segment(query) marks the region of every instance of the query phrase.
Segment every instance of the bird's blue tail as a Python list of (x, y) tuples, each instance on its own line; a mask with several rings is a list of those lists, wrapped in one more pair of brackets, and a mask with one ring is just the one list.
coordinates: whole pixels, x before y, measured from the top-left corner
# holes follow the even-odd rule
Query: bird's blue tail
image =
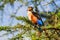
[(40, 27), (44, 25), (43, 24), (42, 20), (38, 20), (37, 23), (39, 26), (41, 26), (37, 29), (41, 32), (43, 31)]
[(42, 26), (43, 24), (44, 23), (40, 20), (38, 20), (37, 23), (38, 25)]

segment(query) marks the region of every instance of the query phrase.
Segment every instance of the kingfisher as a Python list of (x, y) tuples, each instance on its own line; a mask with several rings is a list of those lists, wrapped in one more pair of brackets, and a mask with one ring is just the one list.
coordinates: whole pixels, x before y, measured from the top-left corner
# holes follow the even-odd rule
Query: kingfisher
[(41, 31), (42, 33), (42, 29), (40, 27), (44, 25), (44, 24), (39, 14), (33, 11), (33, 7), (28, 7), (27, 12), (28, 17), (31, 22), (36, 25), (38, 25), (40, 26), (38, 29), (39, 32), (36, 33), (38, 33), (38, 37)]
[(33, 11), (33, 7), (28, 7), (28, 14), (27, 12), (29, 20), (32, 21), (33, 24), (38, 24), (39, 26), (43, 26), (44, 24), (39, 14)]

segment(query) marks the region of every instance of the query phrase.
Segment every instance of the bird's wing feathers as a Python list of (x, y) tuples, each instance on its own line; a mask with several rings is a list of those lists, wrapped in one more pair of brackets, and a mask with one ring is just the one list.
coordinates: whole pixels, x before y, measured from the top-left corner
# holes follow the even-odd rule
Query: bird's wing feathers
[(35, 16), (39, 19), (41, 20), (41, 19), (40, 15), (35, 12), (32, 12), (34, 16)]
[(44, 24), (41, 18), (40, 14), (36, 13), (37, 12), (32, 12), (34, 16), (35, 16), (40, 20), (41, 20), (43, 24), (41, 25), (45, 25)]

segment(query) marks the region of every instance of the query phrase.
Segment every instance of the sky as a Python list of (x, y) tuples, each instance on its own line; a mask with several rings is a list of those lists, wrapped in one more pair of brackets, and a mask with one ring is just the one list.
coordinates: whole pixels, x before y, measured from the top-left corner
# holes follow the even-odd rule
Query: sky
[[(3, 13), (0, 9), (0, 18), (1, 20), (2, 15), (1, 17), (2, 12), (4, 15), (3, 16), (3, 20), (2, 21), (0, 20), (0, 26), (3, 25), (1, 26), (6, 26), (10, 25), (11, 22), (13, 26), (17, 24), (17, 23), (21, 23), (21, 21), (19, 21), (14, 18), (14, 19), (10, 17), (10, 15), (14, 15), (14, 14), (18, 8), (21, 4), (19, 1), (15, 1), (13, 5), (15, 6), (11, 6), (10, 3), (7, 3), (4, 7)], [(24, 6), (20, 7), (16, 14), (16, 16), (27, 16), (27, 6)], [(54, 11), (52, 10), (56, 7), (51, 6), (51, 4), (46, 7), (45, 5), (44, 8), (47, 12), (49, 10), (50, 11)], [(0, 37), (0, 38), (0, 40), (8, 40), (7, 37), (8, 36), (2, 36), (4, 37)], [(46, 2), (51, 2), (47, 0), (46, 0), (42, 2), (42, 5), (46, 4)], [(60, 7), (60, 0), (59, 0), (55, 2), (57, 3), (56, 4)], [(40, 4), (38, 7), (40, 11), (43, 11), (41, 7), (40, 8)], [(1, 36), (3, 32), (3, 34), (7, 32), (1, 31), (0, 34), (0, 36)], [(9, 36), (9, 38), (12, 37), (12, 34), (9, 34), (8, 38)], [(15, 35), (18, 33), (17, 31)], [(32, 6), (34, 5), (29, 5)], [(1, 2), (0, 4), (1, 6)], [(13, 19), (13, 23), (12, 21)], [(31, 0), (29, 0), (29, 1), (30, 1)]]
[[(20, 2), (17, 1), (15, 2), (14, 2), (14, 6), (11, 6), (10, 3), (6, 4), (4, 8), (4, 11), (3, 11), (4, 15), (3, 15), (3, 23), (2, 22), (0, 24), (4, 26), (4, 25), (9, 25), (13, 18), (9, 17), (14, 14), (20, 5)], [(23, 7), (19, 8), (19, 10), (17, 11), (16, 16), (26, 16), (27, 15), (26, 13), (28, 12), (26, 12), (26, 7), (24, 6)], [(19, 21), (15, 19), (13, 20), (13, 25), (20, 21)], [(2, 13), (1, 11), (0, 13)], [(0, 15), (1, 15), (1, 14)]]

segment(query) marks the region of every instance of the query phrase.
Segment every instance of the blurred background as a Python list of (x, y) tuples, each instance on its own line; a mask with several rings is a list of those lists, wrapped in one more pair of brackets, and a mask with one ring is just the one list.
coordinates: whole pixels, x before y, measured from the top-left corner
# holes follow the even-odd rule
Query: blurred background
[[(26, 30), (26, 27), (28, 28), (28, 27), (32, 26), (30, 22), (28, 22), (28, 18), (27, 18), (27, 8), (28, 8), (28, 6), (31, 6), (34, 7), (34, 11), (39, 12), (40, 15), (42, 16), (42, 19), (45, 22), (45, 25), (46, 27), (50, 28), (54, 26), (54, 28), (60, 28), (60, 0), (0, 0), (0, 40), (10, 40), (11, 39), (11, 40), (33, 40), (32, 38), (31, 35), (33, 35), (33, 36), (35, 35), (34, 33), (35, 33), (35, 30), (34, 29), (30, 29), (30, 31), (27, 32), (28, 29)], [(53, 23), (52, 22), (51, 23), (48, 22), (51, 20), (53, 21)], [(60, 36), (59, 35), (57, 40), (60, 40), (60, 38), (59, 38)], [(41, 38), (41, 40), (45, 40), (44, 38)], [(51, 40), (56, 40), (56, 39), (53, 38)], [(49, 38), (47, 38), (46, 40), (49, 40)], [(53, 18), (53, 16), (56, 18)], [(27, 26), (24, 28), (24, 26)], [(25, 34), (23, 32), (26, 32)], [(37, 9), (38, 11), (36, 11)], [(48, 25), (47, 27), (46, 25)], [(29, 34), (29, 32), (31, 33)], [(32, 32), (34, 32), (33, 34)], [(18, 36), (16, 36), (18, 34)], [(46, 36), (45, 34), (42, 37), (45, 35)], [(27, 37), (27, 35), (29, 36)], [(23, 27), (23, 28), (20, 28)], [(51, 30), (48, 30), (51, 31)], [(20, 26), (22, 26), (20, 27)], [(14, 29), (12, 30), (12, 29)], [(28, 34), (26, 35), (26, 34)], [(21, 36), (21, 35), (23, 35)], [(23, 38), (22, 37), (23, 36)], [(17, 38), (15, 39), (15, 38)], [(29, 24), (28, 23), (29, 23)], [(57, 26), (56, 25), (57, 25)], [(60, 31), (60, 30), (59, 30)], [(44, 32), (43, 32), (44, 33)], [(60, 32), (59, 32), (60, 33)], [(21, 33), (21, 34), (20, 33)], [(57, 35), (57, 34), (56, 35)], [(59, 34), (60, 35), (60, 34)], [(19, 37), (18, 37), (19, 36)], [(25, 37), (26, 36), (26, 37)], [(35, 37), (34, 37), (35, 38)], [(35, 39), (34, 39), (35, 40)], [(40, 39), (39, 40), (40, 40)]]

